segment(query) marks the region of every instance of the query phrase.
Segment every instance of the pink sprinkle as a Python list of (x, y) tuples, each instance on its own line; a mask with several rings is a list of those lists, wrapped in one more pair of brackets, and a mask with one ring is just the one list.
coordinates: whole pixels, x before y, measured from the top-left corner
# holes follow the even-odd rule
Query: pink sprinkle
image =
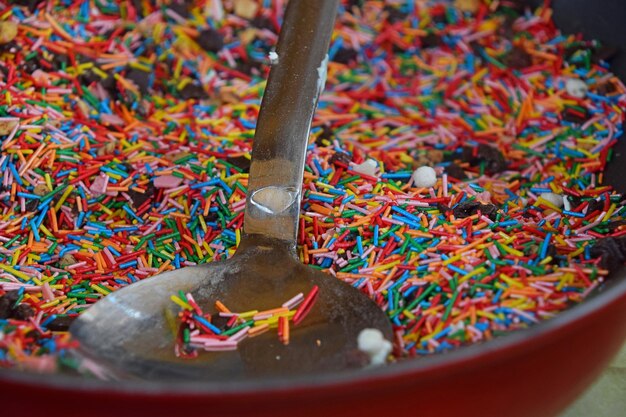
[(171, 188), (178, 187), (182, 183), (183, 179), (172, 175), (165, 175), (154, 178), (154, 186), (157, 188)]
[(46, 282), (45, 282), (42, 287), (42, 292), (46, 301), (48, 302), (54, 299), (55, 298), (51, 288), (49, 284)]
[(106, 189), (108, 184), (109, 178), (108, 176), (103, 174), (103, 175), (98, 176), (93, 182), (89, 190), (90, 190), (93, 195), (97, 197), (105, 193), (106, 193)]

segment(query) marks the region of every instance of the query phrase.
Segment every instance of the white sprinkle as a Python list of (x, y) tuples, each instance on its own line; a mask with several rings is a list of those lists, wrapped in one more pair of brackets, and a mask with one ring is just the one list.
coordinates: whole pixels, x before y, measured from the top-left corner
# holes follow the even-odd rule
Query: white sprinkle
[(566, 211), (570, 211), (571, 209), (571, 204), (567, 196), (562, 196), (563, 204), (564, 208)]
[(368, 159), (361, 163), (362, 164), (355, 165), (352, 169), (356, 172), (369, 176), (375, 176), (378, 165), (378, 163), (374, 160), (372, 159)]
[(574, 97), (579, 98), (584, 98), (587, 94), (588, 88), (585, 82), (579, 79), (573, 78), (568, 78), (565, 83), (565, 88), (568, 94)]
[(426, 188), (433, 187), (437, 182), (437, 176), (435, 171), (432, 167), (426, 166), (422, 166), (415, 170), (412, 176), (415, 186), (421, 188)]
[(519, 203), (521, 207), (526, 207), (528, 202), (528, 200), (526, 198), (522, 197), (519, 198)]
[(270, 51), (268, 55), (270, 62), (273, 66), (279, 62), (279, 58), (278, 54), (274, 51)]
[(381, 365), (385, 364), (388, 356), (392, 350), (392, 343), (385, 339), (382, 333), (380, 330), (368, 328), (361, 331), (357, 339), (358, 349), (367, 354), (370, 358), (370, 364), (374, 366), (377, 365)]
[(549, 192), (547, 193), (541, 193), (540, 198), (552, 204), (557, 207), (562, 207), (564, 203), (563, 200), (563, 196), (559, 194)]

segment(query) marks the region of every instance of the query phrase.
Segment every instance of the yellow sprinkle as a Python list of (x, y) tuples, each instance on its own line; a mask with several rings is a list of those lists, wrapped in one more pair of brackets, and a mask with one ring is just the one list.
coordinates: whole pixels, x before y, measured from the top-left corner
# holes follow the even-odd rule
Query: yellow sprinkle
[(557, 285), (556, 289), (559, 291), (565, 286), (569, 284), (573, 281), (574, 275), (571, 273), (567, 273), (562, 276), (561, 280)]
[(484, 267), (480, 267), (470, 271), (470, 272), (459, 279), (459, 284), (464, 282), (468, 280), (473, 276), (482, 274), (487, 271), (486, 270)]
[(552, 183), (549, 183), (549, 187), (550, 187), (553, 193), (557, 193), (557, 195), (560, 191), (556, 184), (554, 182), (550, 182)]
[(204, 248), (208, 254), (212, 257), (214, 256), (214, 252), (206, 241), (203, 241), (202, 243)]
[(91, 249), (97, 252), (99, 249), (99, 248), (93, 245), (90, 241), (86, 240), (80, 240), (79, 242), (83, 248), (87, 249)]
[(582, 246), (582, 247), (573, 252), (572, 251), (569, 255), (568, 253), (568, 259), (572, 259), (576, 257), (582, 253), (583, 253), (585, 246)]
[(411, 320), (415, 320), (416, 318), (416, 316), (408, 310), (404, 309), (402, 313), (403, 313), (403, 315), (407, 317)]
[(244, 319), (250, 318), (252, 317), (260, 311), (256, 310), (252, 310), (242, 313), (241, 312), (238, 316), (239, 318)]
[(53, 238), (55, 237), (42, 223), (39, 227), (40, 230), (47, 236)]
[(501, 120), (491, 115), (487, 114), (488, 115), (484, 115), (485, 119), (487, 120), (493, 124), (500, 127), (503, 126), (504, 122)]
[(142, 143), (138, 143), (138, 144), (126, 147), (123, 149), (129, 153), (134, 152), (132, 151), (138, 150), (144, 147), (145, 145)]
[(510, 277), (503, 273), (501, 273), (499, 277), (508, 284), (510, 285), (508, 286), (514, 286), (519, 288), (523, 288), (524, 287), (521, 283), (516, 281), (511, 277)]
[[(193, 81), (190, 78), (186, 77), (180, 81), (176, 87), (179, 91), (181, 90), (187, 85)], [(179, 62), (183, 61), (181, 60), (182, 61), (177, 61)]]
[(584, 154), (589, 158), (594, 158), (594, 155), (592, 154), (588, 151), (581, 147), (576, 147), (575, 150)]
[(616, 208), (616, 204), (614, 202), (610, 207), (606, 214), (603, 218), (602, 221), (607, 221), (611, 216), (612, 215)]
[(37, 261), (41, 260), (41, 257), (38, 255), (34, 253), (30, 253), (28, 256), (28, 259), (31, 260)]
[(387, 186), (385, 187), (392, 189), (394, 191), (398, 192), (402, 192), (402, 190), (400, 188), (396, 186), (391, 183), (383, 183), (383, 186)]
[(491, 313), (483, 311), (477, 311), (476, 314), (478, 316), (490, 319), (492, 320), (496, 320), (498, 317), (495, 315)]
[(198, 217), (201, 225), (202, 230), (206, 233), (208, 229), (207, 230), (207, 226), (204, 220), (203, 216), (200, 216)]
[(195, 242), (194, 247), (199, 258), (203, 258), (204, 256), (203, 251), (202, 253), (202, 248), (196, 243)]
[(255, 326), (259, 326), (262, 325), (267, 324), (271, 327), (277, 323), (280, 317), (286, 317), (290, 320), (295, 314), (296, 312), (297, 311), (293, 310), (291, 311), (276, 315), (266, 319), (260, 320), (255, 321)]
[(180, 72), (181, 74), (182, 68), (183, 60), (178, 60), (175, 69), (174, 74), (174, 78), (177, 79), (180, 77)]
[(28, 275), (22, 272), (16, 270), (10, 266), (0, 263), (0, 269), (1, 269), (23, 280), (27, 281), (31, 278)]
[(100, 203), (99, 202), (100, 209), (106, 213), (110, 215), (114, 214), (113, 213), (109, 208), (104, 205)]
[(401, 260), (397, 260), (397, 261), (392, 262), (378, 267), (374, 269), (377, 273), (378, 272), (392, 268), (397, 265), (401, 263)]
[(510, 236), (503, 232), (499, 232), (498, 234), (505, 239), (505, 242), (508, 243), (514, 238), (511, 238)]
[[(324, 183), (319, 181), (316, 181), (315, 184), (318, 188), (331, 189), (336, 189), (333, 185)], [(377, 187), (381, 184), (379, 183), (375, 186)]]
[(404, 154), (400, 154), (400, 161), (407, 164), (409, 163), (413, 163), (414, 161), (412, 157), (408, 156), (409, 155), (402, 153)]
[(484, 121), (480, 119), (476, 119), (475, 122), (481, 129), (482, 130), (488, 130), (488, 127)]
[(122, 86), (131, 91), (137, 95), (141, 95), (135, 83), (131, 81), (124, 78), (118, 74), (113, 74), (114, 77)]
[(45, 173), (44, 178), (47, 186), (49, 190), (52, 190), (53, 188), (50, 176), (48, 173)]
[(489, 69), (485, 68), (484, 69), (478, 72), (471, 78), (471, 82), (475, 84), (477, 82), (481, 79), (487, 74), (488, 70)]
[(107, 295), (111, 292), (95, 284), (91, 284), (90, 287), (97, 292), (101, 294), (106, 296)]
[(521, 299), (510, 299), (502, 302), (502, 305), (506, 307), (522, 309), (526, 309), (530, 306), (526, 304), (527, 300), (523, 298), (519, 298)]
[(169, 299), (182, 308), (188, 310), (193, 310), (193, 308), (186, 302), (182, 300), (178, 297), (176, 295), (172, 295)]
[[(163, 33), (165, 32), (166, 26), (164, 23), (159, 22), (154, 25), (153, 32), (153, 37), (156, 44), (160, 44)], [(164, 54), (167, 55), (167, 53)]]
[(506, 252), (515, 256), (522, 257), (524, 256), (524, 253), (508, 246), (503, 244), (501, 244), (501, 246)]
[(108, 75), (103, 71), (97, 67), (94, 67), (90, 70), (93, 72), (98, 75), (101, 79), (104, 79), (108, 77)]
[(128, 65), (131, 67), (148, 73), (152, 71), (152, 69), (148, 66), (142, 64), (138, 62), (132, 62)]
[(107, 172), (107, 174), (108, 176), (117, 180), (119, 180), (123, 178), (121, 175), (113, 173)]
[(17, 249), (19, 250), (16, 250), (12, 257), (11, 266), (15, 266), (19, 258), (21, 253), (21, 249)]
[(159, 254), (171, 260), (172, 262), (175, 258), (175, 256), (168, 252), (164, 250), (160, 250), (159, 253)]
[(60, 299), (56, 299), (47, 303), (42, 304), (39, 308), (44, 309), (51, 307), (58, 304), (58, 303), (62, 301)]
[(58, 202), (57, 203), (54, 208), (57, 212), (59, 211), (62, 205), (70, 194), (74, 188), (74, 186), (73, 185), (69, 185), (62, 195)]
[[(179, 142), (184, 143), (187, 135), (187, 131), (185, 128), (181, 134), (179, 138)], [(181, 87), (180, 89), (184, 88), (185, 87)]]
[(442, 265), (446, 266), (462, 258), (462, 254), (458, 254), (458, 255), (453, 256), (443, 262)]
[(550, 256), (548, 256), (539, 263), (542, 265), (544, 265), (552, 261), (552, 257)]

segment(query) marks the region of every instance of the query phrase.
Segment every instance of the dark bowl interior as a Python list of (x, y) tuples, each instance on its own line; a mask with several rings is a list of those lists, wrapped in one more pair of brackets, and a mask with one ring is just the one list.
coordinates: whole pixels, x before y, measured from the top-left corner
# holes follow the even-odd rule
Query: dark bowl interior
[[(0, 406), (9, 416), (13, 412), (44, 412), (49, 416), (93, 415), (164, 415), (256, 415), (260, 416), (315, 415), (393, 415), (398, 413), (426, 416), (554, 416), (590, 384), (620, 347), (626, 334), (626, 269), (615, 272), (610, 281), (583, 303), (551, 320), (485, 343), (430, 357), (404, 361), (385, 367), (370, 370), (266, 380), (253, 380), (237, 383), (193, 383), (171, 384), (161, 381), (124, 381), (112, 383), (94, 380), (80, 380), (64, 375), (44, 376), (9, 370), (0, 371)], [(612, 61), (614, 72), (626, 81), (626, 2), (622, 0), (553, 0), (556, 24), (567, 33), (582, 32), (588, 40), (594, 38), (623, 49)], [(626, 177), (624, 171), (626, 140), (621, 139), (605, 178), (621, 192), (626, 192)]]
[[(583, 33), (586, 39), (596, 39), (620, 50), (611, 61), (611, 69), (622, 81), (626, 82), (626, 20), (626, 3), (622, 0), (553, 0), (555, 20), (558, 27), (566, 33)], [(623, 163), (623, 156), (626, 151), (626, 141), (621, 139), (614, 149), (616, 157), (613, 163), (609, 165), (605, 175), (606, 181), (614, 186), (621, 192), (626, 192), (626, 178)], [(543, 1), (533, 0), (536, 5)]]

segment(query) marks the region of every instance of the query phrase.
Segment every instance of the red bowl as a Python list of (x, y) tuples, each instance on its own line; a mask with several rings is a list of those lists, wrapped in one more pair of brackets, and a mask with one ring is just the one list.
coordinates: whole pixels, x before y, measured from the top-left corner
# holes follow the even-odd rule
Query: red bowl
[(617, 276), (604, 290), (553, 319), (485, 343), (422, 359), (408, 360), (377, 369), (269, 380), (253, 380), (240, 383), (201, 383), (169, 384), (162, 382), (126, 381), (110, 383), (94, 380), (78, 380), (74, 377), (37, 375), (8, 370), (0, 373), (0, 402), (4, 415), (89, 416), (93, 417), (178, 416), (254, 416), (263, 417), (321, 416), (418, 415), (422, 417), (491, 417), (531, 417), (554, 416), (576, 398), (599, 374), (620, 348), (626, 336), (626, 279)]
[[(133, 381), (110, 382), (80, 379), (62, 375), (39, 375), (11, 370), (0, 370), (0, 408), (3, 416), (22, 415), (116, 417), (147, 415), (152, 417), (193, 416), (343, 416), (418, 415), (422, 417), (541, 417), (555, 416), (589, 386), (618, 351), (626, 338), (626, 271), (623, 267), (603, 288), (584, 302), (550, 320), (494, 340), (443, 354), (411, 360), (369, 370), (268, 380), (253, 380), (236, 383), (176, 383)], [(554, 0), (556, 21), (566, 30), (581, 31), (619, 46), (626, 35), (626, 7), (622, 0)], [(616, 150), (617, 158), (605, 176), (622, 191), (626, 191), (626, 180), (621, 163), (626, 153), (626, 140), (621, 140)], [(626, 54), (616, 58), (616, 72), (626, 77)]]

